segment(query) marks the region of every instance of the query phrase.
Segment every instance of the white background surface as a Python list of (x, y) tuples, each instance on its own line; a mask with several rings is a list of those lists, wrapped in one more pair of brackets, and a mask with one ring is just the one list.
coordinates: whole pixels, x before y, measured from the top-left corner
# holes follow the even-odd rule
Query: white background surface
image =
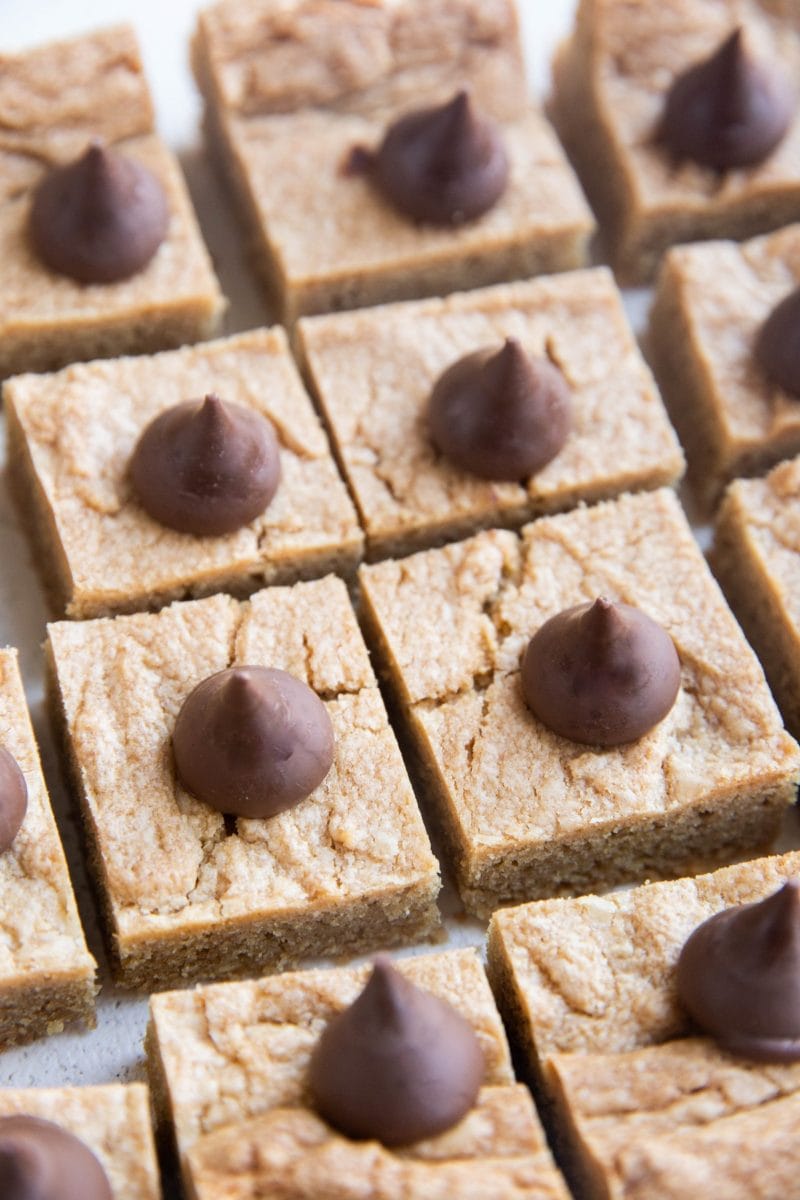
[[(147, 1015), (146, 998), (120, 992), (109, 984), (102, 943), (96, 928), (94, 902), (86, 883), (79, 843), (63, 786), (42, 700), (40, 648), (48, 616), (30, 555), (3, 487), (0, 491), (0, 643), (18, 646), (44, 763), (92, 951), (101, 963), (102, 990), (99, 1001), (97, 1030), (86, 1033), (72, 1031), (0, 1055), (0, 1085), (22, 1086), (105, 1082), (144, 1077), (142, 1041)], [(0, 0), (0, 50), (9, 51), (121, 21), (131, 21), (139, 33), (148, 78), (155, 97), (159, 131), (179, 154), (224, 291), (233, 302), (225, 326), (229, 332), (268, 323), (268, 315), (241, 247), (241, 240), (227, 200), (205, 160), (199, 129), (200, 103), (188, 66), (188, 47), (198, 0), (104, 0), (103, 4), (68, 0)], [(532, 80), (539, 91), (546, 84), (548, 60), (558, 39), (568, 29), (575, 0), (520, 0)], [(448, 921), (451, 939), (460, 944), (481, 939), (482, 929), (475, 923), (456, 919)], [(642, 320), (643, 296), (627, 296), (629, 309), (637, 324)], [(451, 896), (447, 907), (457, 907)]]

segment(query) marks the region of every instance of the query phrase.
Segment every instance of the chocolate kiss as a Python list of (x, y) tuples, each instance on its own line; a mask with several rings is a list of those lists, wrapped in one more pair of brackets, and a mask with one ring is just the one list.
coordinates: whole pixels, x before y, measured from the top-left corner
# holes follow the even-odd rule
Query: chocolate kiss
[(318, 1111), (330, 1124), (352, 1138), (374, 1138), (389, 1146), (405, 1145), (440, 1133), (457, 1123), (471, 1109), (480, 1088), (485, 1068), (482, 1050), (472, 1026), (448, 1003), (411, 984), (382, 957), (377, 960), (366, 986), (351, 1006), (332, 1019), (323, 1032), (312, 1055), (309, 1072), (310, 1089)]
[(800, 286), (782, 300), (773, 310), (762, 326), (757, 336), (754, 351), (756, 359), (771, 381), (791, 394), (800, 398)]
[(171, 528), (188, 534), (218, 536), (238, 530), (263, 512), (275, 494), (280, 478), (280, 459), (277, 439), (271, 423), (259, 413), (243, 406), (223, 403), (217, 396), (208, 394), (203, 401), (188, 401), (165, 410), (146, 427), (134, 450), (130, 464), (131, 482), (142, 506), (152, 518)]
[(27, 1115), (17, 1115), (0, 1118), (0, 1197), (4, 1200), (113, 1200), (111, 1188), (104, 1170), (91, 1150), (75, 1136), (54, 1123)]
[(761, 1061), (788, 1062), (800, 1060), (800, 884), (792, 880), (764, 901), (729, 908), (706, 921), (693, 932), (682, 949), (677, 966), (677, 988), (683, 1005), (697, 1025), (733, 1053)]
[(434, 386), (429, 403), (428, 417), (432, 440), (440, 452), (462, 469), (487, 479), (520, 481), (527, 478), (551, 460), (561, 450), (570, 429), (571, 407), (569, 389), (561, 371), (544, 357), (529, 358), (517, 340), (509, 338), (501, 349), (485, 348), (458, 360), (441, 375)]
[(30, 216), (30, 231), (35, 251), (47, 267), (83, 283), (110, 283), (125, 279), (139, 272), (151, 259), (165, 238), (169, 222), (169, 212), (166, 197), (160, 181), (142, 164), (94, 142), (80, 158), (65, 166), (54, 168), (43, 179), (35, 191)]
[(372, 176), (376, 185), (396, 208), (415, 219), (439, 225), (454, 225), (477, 218), (493, 206), (505, 190), (509, 172), (509, 163), (499, 130), (487, 119), (477, 113), (468, 93), (463, 90), (445, 105), (415, 111), (401, 118), (390, 126), (372, 161)]
[(660, 132), (661, 139), (677, 159), (693, 159), (702, 165), (722, 170), (758, 164), (768, 157), (787, 132), (797, 104), (792, 87), (774, 62), (767, 65), (756, 61), (745, 45), (742, 30), (738, 27), (711, 57), (691, 67), (675, 80), (667, 96)]
[(672, 709), (680, 684), (680, 664), (674, 644), (665, 630), (638, 608), (600, 598), (563, 611), (544, 623), (529, 642), (521, 664), (522, 689), (527, 704), (542, 723), (559, 735), (581, 743), (609, 746), (633, 742), (654, 727)]
[(25, 778), (15, 758), (5, 748), (0, 748), (0, 853), (5, 852), (12, 844), (23, 822), (27, 809), (28, 792)]
[(331, 722), (324, 704), (308, 686), (285, 671), (257, 666), (241, 666), (218, 672), (199, 683), (183, 703), (173, 733), (173, 749), (178, 777), (189, 792), (222, 813), (252, 818), (267, 818), (291, 807), (311, 794), (326, 776), (333, 762), (334, 738)]

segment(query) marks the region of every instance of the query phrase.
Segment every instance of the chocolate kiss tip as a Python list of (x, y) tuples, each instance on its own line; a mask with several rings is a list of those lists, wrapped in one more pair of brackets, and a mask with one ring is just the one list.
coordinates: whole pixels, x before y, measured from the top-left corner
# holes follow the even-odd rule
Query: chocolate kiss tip
[(428, 402), (428, 425), (433, 446), (457, 467), (483, 479), (514, 482), (529, 478), (559, 454), (567, 438), (571, 423), (571, 396), (562, 372), (546, 358), (531, 359), (516, 339), (508, 337), (500, 347), (491, 346), (471, 353), (451, 364), (436, 380)]
[(699, 1027), (732, 1052), (760, 1061), (789, 1062), (800, 1060), (800, 893), (797, 880), (791, 880), (762, 900), (725, 909), (698, 926), (688, 938), (678, 958), (676, 976), (678, 994), (687, 1013)]
[(616, 746), (636, 741), (666, 717), (674, 704), (680, 685), (680, 662), (672, 639), (664, 629), (644, 613), (634, 607), (600, 597), (557, 613), (539, 628), (529, 642), (521, 660), (521, 684), (526, 703), (538, 720), (553, 732), (572, 741), (597, 746)]
[(140, 504), (154, 520), (179, 532), (200, 536), (220, 536), (241, 529), (265, 510), (277, 490), (281, 473), (279, 445), (271, 423), (259, 412), (236, 404), (226, 404), (211, 392), (201, 401), (187, 401), (161, 412), (143, 431), (130, 459), (130, 479)]
[(776, 893), (764, 902), (765, 915), (768, 915), (769, 940), (776, 946), (786, 945), (796, 938), (800, 941), (800, 883), (796, 880), (789, 880)]
[(367, 984), (351, 1005), (329, 1021), (312, 1054), (309, 1069), (309, 1085), (316, 1107), (324, 1118), (350, 1138), (377, 1138), (387, 1146), (405, 1145), (443, 1132), (462, 1118), (475, 1101), (485, 1072), (485, 1060), (477, 1037), (470, 1023), (450, 1004), (413, 984), (393, 967), (387, 958), (376, 961)]
[(92, 139), (81, 155), (69, 163), (54, 168), (45, 175), (34, 190), (29, 215), (29, 231), (33, 247), (41, 261), (52, 270), (85, 284), (114, 283), (135, 275), (146, 266), (166, 237), (170, 216), (169, 204), (161, 180), (142, 163)]
[(743, 29), (740, 25), (730, 33), (711, 55), (678, 75), (666, 96), (659, 138), (678, 160), (689, 159), (718, 171), (754, 166), (764, 161), (784, 138), (792, 121), (796, 106), (793, 88), (778, 64), (760, 62), (749, 49)]
[(391, 124), (373, 158), (371, 178), (387, 200), (408, 217), (437, 225), (452, 225), (476, 219), (491, 208), (504, 192), (508, 182), (509, 162), (500, 130), (477, 111), (467, 90), (461, 90), (445, 103), (412, 111)]
[(403, 1013), (402, 999), (407, 987), (406, 981), (393, 965), (389, 957), (384, 954), (375, 958), (370, 976), (364, 990), (378, 1005), (386, 1019), (396, 1020)]
[(256, 819), (274, 816), (311, 795), (331, 769), (334, 753), (334, 734), (330, 718), (322, 701), (305, 683), (281, 670), (254, 666), (223, 670), (201, 681), (186, 698), (177, 717), (173, 734), (173, 752), (177, 776), (188, 792), (222, 813)]
[(195, 418), (199, 425), (207, 430), (209, 435), (228, 429), (231, 425), (231, 417), (227, 408), (223, 401), (215, 393), (209, 393), (204, 398), (202, 404), (198, 407)]

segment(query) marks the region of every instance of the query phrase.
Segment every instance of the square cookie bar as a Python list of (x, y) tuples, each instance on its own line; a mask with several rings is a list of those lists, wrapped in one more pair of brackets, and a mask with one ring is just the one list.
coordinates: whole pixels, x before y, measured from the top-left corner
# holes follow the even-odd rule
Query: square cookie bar
[(763, 0), (664, 0), (660, 3), (631, 3), (627, 0), (580, 0), (573, 34), (555, 61), (551, 114), (605, 232), (614, 267), (626, 282), (643, 282), (653, 276), (663, 250), (675, 243), (719, 237), (745, 238), (800, 218), (800, 107), (784, 139), (760, 165), (722, 171), (687, 160), (677, 162), (658, 137), (668, 91), (677, 77), (694, 64), (708, 58), (740, 25), (764, 63), (775, 62), (794, 84), (800, 65), (800, 34), (793, 5)]
[[(550, 126), (529, 104), (516, 15), (512, 0), (374, 0), (368, 4), (320, 5), (314, 0), (289, 0), (277, 7), (268, 0), (225, 0), (201, 13), (193, 48), (194, 71), (206, 102), (206, 128), (253, 237), (254, 253), (287, 325), (302, 315), (435, 294), (584, 265), (593, 225), (589, 209)], [(389, 123), (411, 110), (442, 103), (467, 87), (479, 109), (500, 124), (510, 164), (509, 186), (492, 208), (478, 219), (445, 227), (422, 224), (394, 209), (369, 181), (368, 172), (352, 169), (353, 150), (377, 148)]]
[(790, 730), (800, 736), (800, 458), (778, 465), (765, 479), (737, 480), (729, 486), (716, 518), (712, 564), (735, 613), (763, 665), (771, 687)]
[[(281, 967), (305, 957), (347, 953), (422, 940), (438, 933), (438, 870), (343, 582), (331, 578), (262, 591), (243, 604), (225, 595), (172, 605), (158, 613), (49, 625), (47, 646), (54, 703), (65, 730), (67, 753), (82, 807), (92, 865), (108, 923), (116, 974), (124, 984), (150, 990), (192, 980)], [(302, 803), (267, 820), (226, 818), (187, 793), (177, 780), (170, 744), (182, 702), (202, 679), (234, 664), (284, 669), (306, 683), (324, 700), (334, 728), (336, 746), (333, 766), (321, 785)]]
[[(424, 791), (433, 803), (467, 909), (485, 915), (500, 904), (681, 872), (700, 861), (715, 863), (768, 844), (777, 833), (785, 807), (794, 800), (800, 752), (784, 729), (760, 668), (710, 574), (673, 491), (659, 490), (536, 521), (520, 532), (487, 531), (461, 543), (360, 569), (366, 626), (406, 727)], [(667, 717), (635, 742), (604, 749), (574, 742), (547, 729), (524, 705), (519, 675), (520, 656), (539, 627), (558, 611), (603, 596), (639, 607), (672, 635), (683, 674), (677, 698)]]
[[(334, 462), (325, 435), (291, 357), (284, 331), (277, 327), (153, 356), (80, 364), (50, 376), (20, 376), (4, 385), (11, 477), (18, 504), (35, 536), (38, 554), (57, 612), (80, 618), (158, 606), (172, 599), (227, 590), (242, 595), (266, 584), (332, 572), (351, 573), (361, 555), (363, 540), (356, 514)], [(281, 480), (275, 497), (262, 514), (237, 531), (225, 535), (201, 537), (171, 530), (150, 517), (135, 498), (128, 474), (129, 458), (144, 428), (164, 409), (212, 393), (269, 417), (280, 442)]]
[(499, 911), (492, 917), (488, 938), (488, 970), (492, 986), (513, 1040), (523, 1051), (532, 1076), (541, 1082), (547, 1060), (554, 1054), (595, 1054), (620, 1053), (686, 1036), (691, 1031), (688, 1017), (679, 1004), (673, 973), (682, 945), (697, 926), (726, 907), (761, 900), (776, 891), (785, 881), (800, 876), (800, 851), (731, 865), (706, 875), (645, 885), (608, 895), (541, 901)]
[(726, 1200), (782, 1200), (795, 1189), (800, 1162), (796, 1134), (800, 1110), (800, 1067), (796, 1064), (762, 1064), (728, 1055), (706, 1039), (687, 1038), (620, 1054), (557, 1055), (547, 1061), (547, 1083), (554, 1102), (553, 1118), (562, 1162), (576, 1194), (591, 1200), (634, 1195), (642, 1200), (678, 1200), (694, 1194), (725, 1196)]
[(106, 1174), (114, 1200), (161, 1200), (161, 1190), (150, 1113), (148, 1088), (142, 1083), (32, 1089), (0, 1089), (0, 1117), (27, 1115), (57, 1124), (84, 1142), (99, 1160)]
[[(135, 352), (150, 352), (212, 335), (225, 308), (176, 158), (155, 134), (152, 106), (133, 29), (122, 25), (14, 55), (0, 55), (0, 378), (20, 372), (50, 370), (72, 361)], [(133, 276), (115, 283), (80, 283), (43, 265), (27, 233), (32, 193), (49, 169), (64, 165), (81, 157), (95, 138), (151, 170), (164, 189), (170, 216), (166, 237), (148, 264)]]
[[(683, 456), (650, 374), (641, 357), (610, 273), (601, 268), (424, 301), (306, 319), (298, 325), (298, 338), (308, 372), (366, 531), (368, 556), (378, 558), (465, 536), (491, 524), (521, 524), (535, 515), (631, 491), (674, 483), (683, 471)], [(563, 449), (546, 465), (524, 482), (492, 482), (471, 474), (446, 460), (433, 446), (428, 429), (427, 406), (434, 383), (444, 370), (466, 355), (490, 346), (499, 350), (507, 337), (516, 338), (527, 354), (545, 357), (560, 368), (569, 388), (573, 423)]]
[(95, 995), (95, 963), (87, 948), (64, 855), (50, 803), (26, 703), (15, 650), (0, 649), (0, 746), (16, 760), (27, 785), (27, 807), (22, 824), (9, 848), (0, 855), (0, 1047), (62, 1031), (65, 1022), (75, 1020), (94, 1025)]
[[(623, 893), (538, 902), (498, 912), (491, 920), (488, 943), (489, 977), (512, 1039), (545, 1097), (555, 1143), (575, 1193), (591, 1199), (633, 1195), (648, 1200), (688, 1196), (694, 1184), (701, 1194), (747, 1197), (753, 1194), (780, 1200), (775, 1181), (785, 1178), (788, 1167), (772, 1162), (787, 1152), (789, 1123), (798, 1116), (800, 1065), (758, 1064), (721, 1050), (712, 1039), (687, 1038), (693, 1027), (678, 998), (674, 969), (685, 941), (700, 924), (726, 908), (762, 900), (800, 873), (800, 852), (730, 866), (705, 876), (643, 886)], [(752, 1193), (745, 1189), (757, 1177), (765, 1183)], [(796, 1175), (798, 1160), (794, 1144), (789, 1151)]]
[(147, 1042), (149, 1069), (159, 1120), (173, 1129), (189, 1193), (199, 1200), (214, 1200), (223, 1195), (242, 1200), (276, 1194), (288, 1200), (312, 1200), (335, 1193), (339, 1200), (360, 1200), (368, 1179), (371, 1200), (428, 1200), (456, 1196), (470, 1200), (498, 1196), (512, 1200), (566, 1200), (566, 1188), (552, 1161), (528, 1092), (514, 1081), (505, 1035), (482, 967), (475, 950), (457, 950), (402, 959), (393, 965), (411, 982), (453, 1005), (473, 1025), (485, 1057), (485, 1077), (475, 1108), (450, 1131), (394, 1151), (374, 1141), (354, 1141), (336, 1132), (312, 1110), (306, 1078), (312, 1050), (326, 1023), (353, 1002), (366, 983), (369, 967), (309, 971), (252, 981), (216, 985), (153, 996)]
[(728, 241), (673, 248), (665, 258), (650, 319), (648, 347), (662, 392), (687, 453), (689, 477), (700, 501), (706, 506), (715, 503), (726, 482), (735, 476), (757, 474), (800, 450), (800, 401), (772, 383), (754, 356), (755, 337), (775, 306), (800, 283), (800, 225), (739, 245)]

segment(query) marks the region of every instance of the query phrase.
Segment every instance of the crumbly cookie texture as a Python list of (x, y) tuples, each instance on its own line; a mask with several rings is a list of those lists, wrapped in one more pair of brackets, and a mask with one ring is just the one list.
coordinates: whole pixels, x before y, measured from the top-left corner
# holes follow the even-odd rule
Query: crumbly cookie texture
[(543, 901), (500, 911), (491, 920), (488, 945), (490, 978), (501, 1009), (535, 1076), (540, 1077), (546, 1060), (554, 1054), (623, 1052), (680, 1037), (689, 1031), (689, 1021), (678, 1002), (673, 972), (681, 949), (689, 934), (706, 919), (727, 907), (759, 900), (774, 892), (785, 880), (800, 876), (800, 851), (734, 865), (694, 878), (650, 884), (610, 895)]
[(763, 163), (751, 168), (719, 172), (688, 161), (676, 164), (656, 139), (666, 96), (675, 78), (693, 64), (711, 55), (736, 26), (743, 26), (755, 50), (769, 63), (775, 61), (791, 80), (796, 79), (800, 62), (800, 34), (793, 5), (772, 0), (668, 0), (658, 5), (632, 4), (625, 0), (580, 0), (574, 32), (555, 58), (551, 115), (603, 227), (616, 272), (628, 283), (651, 279), (664, 251), (673, 243), (721, 237), (743, 238), (785, 225), (800, 217), (800, 109), (786, 137)]
[[(305, 319), (298, 325), (298, 343), (362, 517), (369, 555), (380, 557), (463, 536), (491, 523), (521, 524), (534, 515), (630, 491), (675, 483), (684, 468), (682, 454), (648, 370), (641, 357), (610, 273), (601, 268), (413, 303)], [(458, 469), (435, 451), (428, 432), (427, 405), (434, 382), (456, 360), (481, 348), (501, 345), (508, 336), (518, 339), (528, 354), (548, 357), (564, 374), (571, 393), (572, 429), (563, 450), (524, 484), (487, 482)]]
[[(794, 799), (800, 752), (783, 727), (760, 667), (711, 576), (673, 492), (661, 489), (538, 521), (516, 534), (494, 530), (437, 550), (361, 568), (362, 602), (368, 632), (408, 728), (421, 777), (434, 799), (463, 897), (470, 910), (488, 914), (497, 904), (678, 873), (771, 843), (785, 809)], [(664, 721), (633, 744), (607, 749), (590, 748), (557, 736), (537, 721), (525, 706), (519, 682), (519, 661), (530, 637), (544, 621), (562, 609), (603, 595), (641, 608), (672, 635), (682, 663), (682, 685), (674, 707)]]
[(726, 482), (738, 475), (756, 475), (800, 450), (800, 402), (771, 383), (753, 355), (756, 334), (774, 307), (800, 283), (800, 225), (792, 225), (773, 234), (743, 243), (721, 242), (673, 248), (666, 257), (660, 275), (648, 333), (648, 342), (659, 383), (687, 453), (690, 482), (704, 507), (715, 503)]
[(562, 1154), (575, 1189), (589, 1200), (606, 1200), (611, 1194), (645, 1200), (677, 1200), (699, 1189), (698, 1194), (718, 1194), (743, 1199), (782, 1200), (795, 1186), (797, 1167), (795, 1127), (800, 1113), (800, 1069), (798, 1065), (763, 1064), (732, 1057), (707, 1040), (689, 1038), (619, 1054), (559, 1054), (548, 1060), (546, 1072)]
[[(263, 591), (244, 604), (224, 595), (173, 605), (159, 613), (49, 625), (48, 645), (52, 698), (64, 727), (67, 754), (82, 805), (90, 854), (108, 919), (116, 971), (125, 983), (150, 990), (198, 979), (277, 968), (313, 955), (329, 955), (421, 940), (438, 932), (438, 870), (343, 582), (329, 576), (319, 581)], [(183, 700), (202, 678), (235, 664), (263, 665), (285, 669), (312, 687), (325, 702), (337, 737), (334, 766), (309, 799), (269, 820), (229, 820), (183, 791), (175, 776), (170, 743), (174, 724)]]
[[(591, 215), (555, 136), (541, 114), (529, 108), (516, 13), (510, 0), (448, 0), (433, 7), (422, 0), (347, 2), (334, 8), (306, 0), (294, 0), (282, 6), (226, 0), (201, 14), (193, 47), (194, 71), (206, 102), (206, 128), (253, 236), (255, 254), (286, 324), (303, 315), (446, 292), (583, 265), (593, 225)], [(511, 181), (502, 199), (481, 219), (448, 229), (421, 226), (396, 213), (362, 174), (347, 169), (354, 146), (376, 147), (390, 121), (411, 108), (442, 102), (467, 85), (478, 105), (502, 124), (511, 163)]]
[(787, 724), (796, 737), (800, 734), (800, 458), (778, 465), (765, 479), (739, 480), (730, 485), (717, 514), (711, 563), (749, 640), (759, 656)]
[[(206, 1135), (272, 1110), (309, 1105), (306, 1077), (311, 1052), (326, 1023), (355, 1000), (365, 985), (370, 970), (369, 966), (302, 971), (151, 996), (151, 1017), (147, 1040), (150, 1071), (159, 1118), (172, 1124), (181, 1154)], [(466, 948), (399, 959), (392, 964), (416, 985), (451, 1003), (474, 1026), (486, 1061), (485, 1086), (508, 1086), (514, 1081), (505, 1033), (476, 950)]]
[(66, 1021), (77, 1020), (94, 1025), (96, 964), (87, 949), (55, 820), (51, 808), (23, 690), (15, 649), (0, 650), (0, 745), (15, 758), (25, 777), (28, 793), (28, 806), (24, 821), (10, 848), (0, 855), (0, 929), (0, 1045), (23, 1042), (61, 1031)]
[[(77, 365), (51, 376), (24, 375), (6, 384), (4, 391), (9, 433), (11, 474), (18, 503), (38, 543), (40, 558), (58, 612), (80, 618), (156, 606), (187, 595), (202, 595), (224, 589), (244, 595), (267, 582), (281, 582), (332, 571), (351, 573), (361, 555), (363, 539), (353, 506), (340, 479), (324, 432), (292, 360), (283, 329), (257, 331), (153, 356)], [(240, 530), (220, 537), (198, 537), (169, 530), (147, 515), (134, 496), (128, 474), (129, 459), (140, 434), (157, 414), (179, 402), (201, 398), (209, 392), (262, 413), (272, 421), (279, 439), (282, 477), (275, 497), (264, 512)]]
[(355, 999), (368, 977), (369, 967), (309, 971), (152, 996), (147, 1040), (149, 1069), (160, 1121), (172, 1124), (190, 1193), (204, 1200), (223, 1194), (243, 1200), (273, 1189), (297, 1200), (318, 1195), (320, 1188), (345, 1200), (363, 1195), (413, 1200), (458, 1194), (477, 1197), (496, 1171), (500, 1196), (566, 1197), (563, 1181), (553, 1165), (528, 1094), (514, 1082), (505, 1035), (477, 952), (471, 949), (421, 955), (397, 961), (394, 966), (415, 984), (450, 1002), (472, 1025), (480, 1041), (487, 1069), (477, 1106), (451, 1131), (399, 1151), (388, 1151), (374, 1142), (354, 1142), (337, 1134), (311, 1111), (306, 1076), (311, 1052), (325, 1024)]
[(101, 1162), (110, 1183), (114, 1200), (161, 1200), (161, 1190), (150, 1116), (148, 1088), (142, 1083), (82, 1087), (0, 1090), (0, 1117), (21, 1114), (31, 1115), (58, 1124), (85, 1142)]
[[(0, 58), (0, 379), (21, 372), (50, 370), (75, 360), (154, 351), (211, 336), (220, 323), (225, 304), (207, 254), (177, 160), (154, 134), (152, 106), (133, 29), (121, 26)], [(77, 158), (96, 137), (148, 167), (162, 183), (171, 215), (167, 236), (149, 264), (132, 278), (113, 284), (85, 285), (47, 269), (33, 252), (27, 232), (31, 193), (47, 169)]]
[(36, 184), (48, 168), (64, 164), (76, 158), (94, 136), (112, 144), (153, 133), (154, 112), (133, 27), (122, 25), (100, 30), (77, 39), (46, 44), (18, 54), (0, 54), (0, 200), (5, 201)]
[(390, 1151), (374, 1141), (354, 1142), (337, 1135), (309, 1110), (280, 1108), (238, 1126), (221, 1128), (190, 1151), (188, 1156), (189, 1194), (196, 1200), (253, 1200), (266, 1195), (279, 1195), (286, 1200), (360, 1200), (368, 1196), (372, 1200), (473, 1200), (567, 1200), (569, 1195), (562, 1177), (554, 1165), (525, 1088), (520, 1086), (482, 1089), (475, 1110), (449, 1133), (408, 1148), (402, 1153)]

